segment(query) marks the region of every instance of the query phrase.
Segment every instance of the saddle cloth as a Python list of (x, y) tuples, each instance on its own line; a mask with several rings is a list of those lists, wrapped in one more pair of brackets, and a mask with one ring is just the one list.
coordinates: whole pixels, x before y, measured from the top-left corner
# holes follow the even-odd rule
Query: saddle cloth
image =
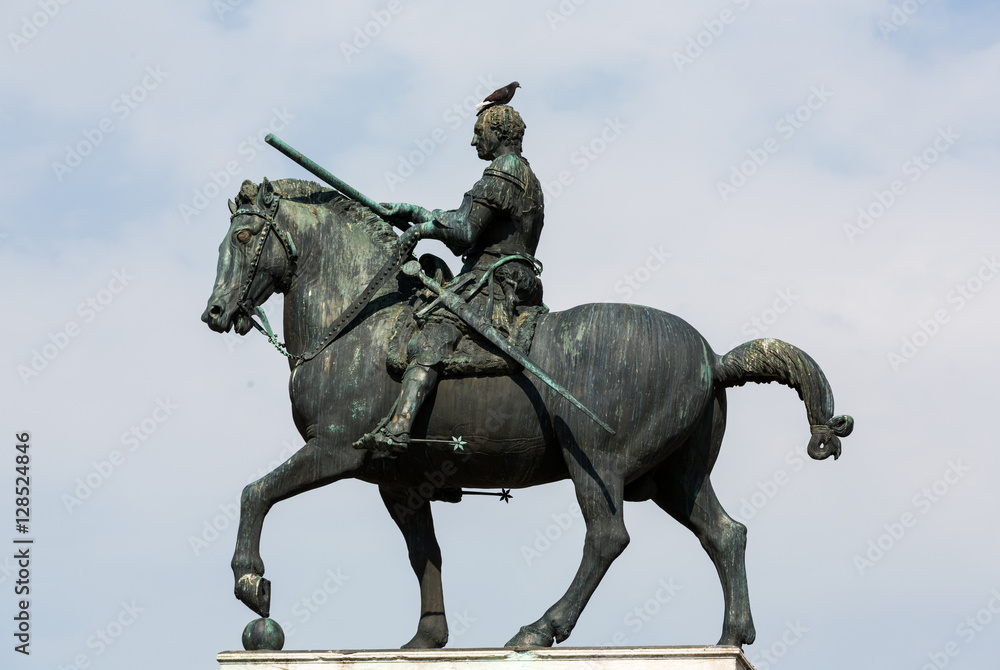
[[(521, 371), (521, 365), (503, 353), (490, 342), (467, 327), (461, 328), (462, 334), (453, 354), (442, 360), (441, 376), (446, 377), (495, 376), (507, 376)], [(408, 364), (407, 346), (417, 329), (413, 305), (407, 305), (400, 312), (391, 331), (387, 356), (387, 369), (392, 373), (401, 375)], [(529, 352), (539, 316), (549, 311), (543, 306), (523, 306), (518, 308), (518, 316), (510, 322), (508, 340), (527, 356)], [(449, 313), (450, 320), (458, 319)]]

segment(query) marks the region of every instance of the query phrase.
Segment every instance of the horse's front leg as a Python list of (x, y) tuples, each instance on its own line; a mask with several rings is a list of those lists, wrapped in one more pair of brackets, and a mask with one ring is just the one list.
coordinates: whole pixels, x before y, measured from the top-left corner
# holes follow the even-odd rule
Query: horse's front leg
[(260, 616), (269, 617), (270, 599), (270, 582), (263, 577), (264, 565), (259, 552), (260, 537), (264, 518), (274, 504), (296, 495), (350, 476), (362, 463), (365, 455), (348, 447), (336, 447), (313, 438), (281, 465), (260, 479), (243, 488), (236, 548), (231, 565), (234, 573), (236, 597)]
[(623, 519), (623, 484), (621, 476), (608, 464), (591, 463), (588, 457), (576, 448), (574, 443), (569, 451), (567, 461), (586, 526), (583, 559), (567, 592), (538, 621), (523, 627), (505, 646), (516, 648), (550, 646), (555, 642), (563, 642), (570, 634), (584, 608), (614, 560), (622, 553), (630, 541)]
[(418, 579), (420, 589), (421, 611), (416, 635), (402, 648), (441, 648), (448, 642), (448, 628), (445, 614), (441, 575), (442, 556), (434, 531), (430, 502), (420, 498), (422, 504), (414, 510), (408, 501), (407, 491), (379, 486), (379, 490), (387, 509), (403, 534), (407, 545), (410, 563)]

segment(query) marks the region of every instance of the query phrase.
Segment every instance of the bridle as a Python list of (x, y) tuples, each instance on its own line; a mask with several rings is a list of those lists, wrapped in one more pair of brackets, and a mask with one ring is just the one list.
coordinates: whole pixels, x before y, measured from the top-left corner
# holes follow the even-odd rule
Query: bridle
[[(237, 303), (239, 311), (247, 315), (254, 327), (265, 336), (278, 351), (298, 365), (314, 358), (336, 339), (353, 320), (360, 315), (371, 299), (386, 280), (395, 275), (405, 262), (411, 257), (411, 253), (416, 244), (416, 238), (403, 246), (397, 245), (392, 255), (360, 294), (333, 322), (322, 339), (310, 350), (297, 354), (290, 354), (273, 331), (262, 308), (252, 306), (248, 300), (251, 286), (255, 278), (264, 247), (272, 228), (276, 237), (283, 246), (290, 266), (278, 284), (287, 285), (295, 272), (298, 255), (296, 248), (288, 231), (281, 231), (275, 222), (281, 198), (279, 194), (268, 188), (260, 199), (264, 209), (259, 208), (255, 205), (232, 210), (231, 223), (237, 216), (246, 215), (257, 216), (265, 221)], [(261, 323), (254, 319), (255, 315), (260, 317)], [(265, 189), (266, 182), (260, 188)]]
[[(262, 307), (252, 305), (249, 301), (249, 295), (268, 238), (273, 228), (274, 235), (284, 249), (289, 266), (278, 284), (286, 286), (295, 272), (298, 253), (290, 234), (279, 229), (275, 221), (280, 203), (280, 195), (274, 192), (264, 194), (261, 200), (265, 209), (260, 209), (256, 205), (240, 207), (231, 212), (231, 225), (237, 216), (257, 216), (264, 221), (252, 259), (237, 302), (238, 309), (248, 317), (255, 328), (267, 337), (281, 353), (290, 358), (303, 358), (288, 353), (271, 329)], [(255, 315), (260, 317), (263, 325), (257, 322)]]

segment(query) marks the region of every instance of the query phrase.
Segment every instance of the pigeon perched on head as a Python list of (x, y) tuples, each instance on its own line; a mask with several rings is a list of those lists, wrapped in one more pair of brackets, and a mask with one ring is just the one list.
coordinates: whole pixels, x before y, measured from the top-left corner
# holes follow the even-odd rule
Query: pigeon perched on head
[(485, 98), (482, 102), (477, 105), (477, 116), (490, 107), (498, 105), (504, 105), (510, 102), (516, 90), (521, 85), (515, 81), (499, 89), (498, 89)]

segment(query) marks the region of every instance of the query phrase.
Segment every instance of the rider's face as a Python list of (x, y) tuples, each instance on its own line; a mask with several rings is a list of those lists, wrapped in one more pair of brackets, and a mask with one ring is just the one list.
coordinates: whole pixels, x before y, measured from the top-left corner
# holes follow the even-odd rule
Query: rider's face
[(476, 147), (479, 159), (492, 160), (496, 157), (496, 152), (500, 144), (498, 135), (488, 124), (482, 124), (477, 122), (474, 128), (474, 133), (471, 145)]

